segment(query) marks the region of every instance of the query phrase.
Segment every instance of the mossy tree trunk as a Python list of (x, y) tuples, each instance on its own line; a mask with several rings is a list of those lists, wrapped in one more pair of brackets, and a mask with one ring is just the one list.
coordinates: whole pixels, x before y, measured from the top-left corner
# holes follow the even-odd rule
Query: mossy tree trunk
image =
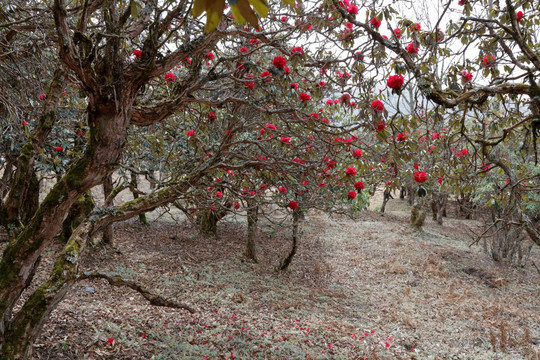
[[(104, 205), (107, 208), (113, 205), (113, 200), (110, 196), (113, 190), (113, 183), (112, 174), (110, 174), (105, 177), (103, 184), (103, 192), (105, 200)], [(103, 229), (103, 242), (107, 244), (112, 244), (114, 235), (113, 227), (112, 223)]]
[(256, 263), (258, 263), (257, 253), (256, 248), (256, 239), (258, 231), (258, 207), (254, 204), (249, 204), (247, 211), (247, 216), (248, 228), (246, 249), (245, 256)]
[(411, 212), (410, 223), (413, 228), (418, 231), (422, 231), (422, 227), (424, 223), (426, 216), (426, 212), (424, 208), (425, 197), (417, 197), (417, 199), (414, 204), (411, 208)]
[(72, 206), (69, 211), (67, 216), (64, 221), (62, 225), (62, 232), (59, 238), (62, 242), (67, 242), (71, 236), (73, 232), (84, 220), (90, 212), (94, 209), (95, 205), (94, 200), (90, 191), (87, 191), (86, 193), (80, 196)]
[[(138, 183), (137, 174), (131, 170), (130, 174), (130, 178), (132, 189), (133, 198), (136, 199), (140, 198), (139, 197), (139, 193), (136, 191), (138, 187)], [(145, 225), (149, 225), (146, 217), (144, 213), (143, 213), (139, 215), (139, 221)]]
[(65, 73), (61, 70), (57, 70), (52, 80), (42, 114), (39, 118), (36, 126), (22, 147), (20, 155), (18, 157), (15, 165), (16, 169), (10, 180), (9, 189), (5, 202), (0, 204), (0, 223), (9, 230), (17, 234), (21, 224), (26, 226), (36, 211), (39, 204), (39, 182), (34, 170), (35, 157), (42, 149), (52, 128), (56, 121), (56, 110), (58, 106), (60, 96), (63, 90), (65, 81)]
[(36, 264), (42, 252), (50, 243), (53, 237), (60, 232), (64, 218), (73, 204), (80, 196), (91, 188), (101, 183), (106, 176), (111, 173), (118, 162), (125, 143), (130, 116), (129, 112), (124, 111), (120, 113), (116, 112), (117, 105), (113, 103), (108, 99), (97, 99), (97, 104), (92, 104), (88, 107), (97, 111), (88, 111), (88, 121), (90, 128), (90, 139), (85, 153), (66, 173), (53, 187), (43, 201), (29, 223), (5, 249), (0, 265), (0, 335), (6, 330), (6, 324), (10, 319), (13, 307), (23, 291), (31, 281)]
[(90, 221), (85, 221), (76, 229), (64, 248), (62, 252), (55, 262), (49, 279), (35, 290), (10, 322), (9, 327), (3, 332), (0, 350), (0, 359), (16, 360), (21, 359), (30, 359), (32, 355), (32, 346), (40, 334), (44, 325), (51, 313), (69, 290), (76, 279), (79, 261), (88, 241), (91, 225)]
[(299, 219), (300, 221), (299, 210), (297, 209), (293, 210), (293, 214), (292, 235), (292, 244), (291, 249), (289, 253), (286, 258), (282, 261), (280, 266), (280, 270), (283, 271), (287, 270), (292, 261), (293, 258), (297, 251), (298, 235)]

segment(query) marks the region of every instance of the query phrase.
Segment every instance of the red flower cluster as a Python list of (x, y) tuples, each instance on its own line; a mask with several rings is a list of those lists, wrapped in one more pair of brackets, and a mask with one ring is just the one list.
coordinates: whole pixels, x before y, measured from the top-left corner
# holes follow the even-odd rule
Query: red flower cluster
[(425, 171), (417, 171), (413, 173), (414, 179), (417, 183), (422, 183), (426, 181), (427, 179), (427, 175)]
[(419, 47), (415, 47), (414, 42), (412, 42), (407, 45), (406, 49), (409, 54), (415, 54), (419, 52)]
[(304, 55), (304, 51), (303, 51), (302, 47), (298, 46), (297, 47), (293, 47), (291, 50), (291, 55), (295, 55), (296, 54), (300, 55)]
[(519, 22), (523, 19), (524, 15), (525, 14), (521, 11), (520, 11), (516, 13), (517, 21)]
[(387, 86), (392, 89), (398, 89), (403, 85), (404, 81), (403, 75), (399, 74), (395, 75), (392, 75), (388, 77), (387, 82)]
[(396, 28), (395, 30), (394, 28), (394, 33), (397, 37), (399, 40), (401, 37), (401, 30), (400, 28)]
[(287, 62), (285, 58), (281, 56), (277, 56), (273, 59), (272, 63), (276, 68), (280, 69), (284, 69), (285, 65), (286, 67)]
[(309, 101), (310, 99), (310, 95), (304, 92), (303, 92), (299, 94), (299, 100), (302, 101)]
[(345, 171), (346, 175), (351, 176), (357, 175), (357, 169), (356, 171), (355, 167), (347, 167)]
[(373, 17), (369, 22), (373, 27), (377, 29), (379, 28), (381, 24), (381, 20), (378, 20), (377, 17)]
[(294, 201), (290, 201), (288, 205), (289, 208), (293, 210), (297, 209), (298, 205), (297, 202), (293, 200)]
[(164, 78), (167, 83), (171, 82), (175, 82), (176, 78), (176, 75), (174, 74), (175, 73), (169, 72), (165, 74)]
[(272, 80), (272, 74), (268, 71), (263, 71), (260, 76), (263, 81), (268, 82)]
[(495, 62), (495, 57), (492, 55), (484, 55), (483, 59), (482, 60), (482, 65), (485, 67), (493, 67), (493, 66)]
[(362, 156), (362, 151), (359, 149), (355, 149), (353, 152), (353, 156), (356, 158), (361, 158)]
[(463, 69), (462, 74), (466, 82), (472, 81), (473, 77), (472, 73), (468, 72), (465, 69), (464, 71)]
[(384, 103), (380, 100), (374, 100), (371, 104), (371, 108), (379, 112), (383, 112), (384, 110)]
[(205, 57), (205, 60), (213, 60), (215, 58), (215, 54), (214, 56), (213, 52), (209, 52), (205, 55), (204, 59)]
[(357, 195), (356, 191), (351, 190), (351, 191), (348, 192), (348, 198), (351, 200), (355, 199)]
[(55, 147), (53, 150), (53, 151), (58, 152), (62, 152), (63, 150), (62, 146), (57, 146), (59, 147)]
[(414, 31), (418, 31), (422, 28), (421, 27), (419, 23), (414, 23), (411, 25), (411, 29)]
[(188, 137), (192, 137), (195, 136), (195, 131), (193, 130), (188, 130), (186, 134), (187, 134)]
[(217, 116), (214, 112), (210, 111), (207, 116), (210, 121), (212, 121), (216, 120)]
[(385, 130), (386, 126), (385, 122), (382, 120), (378, 123), (377, 127), (377, 131), (381, 132), (381, 131)]
[(399, 142), (405, 141), (407, 139), (407, 135), (404, 133), (398, 133), (396, 137), (396, 140)]
[(365, 187), (362, 181), (359, 181), (354, 184), (355, 189), (359, 190), (363, 190)]
[(133, 54), (137, 59), (141, 57), (142, 55), (142, 51), (138, 49), (135, 49), (133, 52)]

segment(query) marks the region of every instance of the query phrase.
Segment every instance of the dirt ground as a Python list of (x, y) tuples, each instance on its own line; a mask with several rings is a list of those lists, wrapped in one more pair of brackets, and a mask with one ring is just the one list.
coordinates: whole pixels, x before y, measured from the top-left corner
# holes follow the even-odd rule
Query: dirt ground
[[(166, 297), (190, 304), (197, 312), (152, 306), (134, 290), (110, 286), (105, 280), (79, 281), (52, 314), (35, 349), (35, 359), (390, 359), (540, 359), (540, 275), (530, 261), (540, 265), (540, 251), (536, 247), (525, 268), (493, 263), (480, 246), (469, 247), (471, 240), (468, 229), (479, 225), (474, 221), (448, 218), (442, 227), (428, 219), (423, 233), (414, 232), (408, 226), (408, 207), (405, 201), (397, 199), (389, 201), (386, 214), (368, 210), (354, 219), (309, 212), (302, 224), (302, 235), (296, 257), (286, 273), (277, 273), (276, 267), (289, 250), (291, 238), (288, 225), (275, 229), (263, 221), (257, 243), (261, 263), (247, 262), (244, 256), (246, 229), (244, 218), (228, 217), (218, 225), (218, 237), (202, 237), (194, 226), (177, 214), (153, 213), (148, 227), (134, 219), (115, 226), (115, 246), (90, 248), (81, 271), (101, 270), (137, 281), (145, 287)], [(51, 261), (46, 255), (39, 276), (45, 276)], [(378, 196), (372, 199), (372, 209), (381, 204)]]

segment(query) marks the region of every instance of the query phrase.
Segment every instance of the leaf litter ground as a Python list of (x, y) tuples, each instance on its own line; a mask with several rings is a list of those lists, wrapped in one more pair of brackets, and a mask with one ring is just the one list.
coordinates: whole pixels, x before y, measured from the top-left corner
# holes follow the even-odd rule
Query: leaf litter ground
[[(468, 247), (467, 228), (477, 225), (474, 221), (447, 219), (442, 227), (428, 220), (423, 233), (416, 233), (407, 226), (407, 204), (401, 200), (390, 200), (385, 215), (369, 211), (354, 219), (311, 212), (302, 224), (302, 236), (296, 256), (287, 273), (279, 274), (275, 268), (290, 249), (290, 228), (276, 229), (262, 223), (257, 241), (260, 264), (252, 264), (243, 255), (247, 227), (242, 219), (228, 218), (220, 223), (218, 237), (202, 237), (192, 224), (186, 221), (175, 223), (162, 216), (145, 226), (134, 220), (116, 225), (114, 247), (91, 248), (80, 271), (104, 271), (137, 281), (146, 288), (163, 296), (190, 304), (197, 313), (152, 306), (135, 291), (113, 287), (103, 280), (79, 281), (51, 316), (35, 349), (34, 359), (388, 359), (538, 359), (540, 352), (540, 275), (529, 262), (522, 268), (493, 263), (478, 247)], [(38, 278), (45, 276), (52, 261), (52, 249), (44, 260)], [(540, 252), (534, 248), (531, 260), (540, 265)]]

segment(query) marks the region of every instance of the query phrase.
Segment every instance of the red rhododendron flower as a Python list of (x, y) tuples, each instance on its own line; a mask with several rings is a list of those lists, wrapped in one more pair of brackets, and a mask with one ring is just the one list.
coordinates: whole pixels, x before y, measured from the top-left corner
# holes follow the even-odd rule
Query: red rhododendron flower
[(280, 186), (278, 190), (279, 193), (287, 194), (287, 190), (288, 191), (286, 187), (282, 186)]
[(46, 99), (46, 95), (43, 93), (39, 95), (39, 100), (42, 101)]
[(310, 99), (310, 95), (306, 93), (303, 92), (299, 94), (299, 100), (302, 101), (309, 101)]
[(110, 338), (107, 340), (108, 344), (113, 344), (114, 340), (113, 338)]
[(284, 143), (290, 143), (291, 137), (289, 137), (281, 136), (280, 140)]
[(468, 0), (459, 0), (458, 5), (462, 6), (468, 3)]
[(189, 137), (195, 136), (195, 131), (193, 130), (188, 130), (186, 134), (187, 134), (188, 138)]
[(398, 133), (396, 137), (396, 139), (398, 142), (405, 141), (407, 139), (407, 135), (404, 133)]
[(468, 154), (468, 150), (467, 149), (463, 149), (461, 152), (462, 155), (467, 155)]
[(296, 83), (292, 83), (291, 82), (290, 87), (296, 89), (294, 90), (298, 90), (298, 84)]
[(266, 128), (271, 130), (275, 130), (277, 129), (275, 125), (270, 123), (267, 123), (265, 126)]
[(418, 23), (414, 23), (411, 25), (411, 29), (415, 31), (419, 31), (421, 28), (420, 24)]
[(283, 70), (284, 75), (288, 75), (291, 74), (291, 69), (290, 71), (289, 67), (284, 67)]
[(245, 84), (244, 82), (244, 86), (248, 87), (251, 91), (254, 87), (254, 83), (252, 82), (246, 82)]
[(351, 191), (348, 192), (348, 198), (351, 200), (355, 199), (357, 195), (356, 191), (351, 190)]
[(238, 210), (240, 208), (240, 204), (237, 202), (233, 202), (233, 205), (234, 209)]
[(355, 167), (347, 167), (345, 171), (346, 175), (350, 176), (357, 175), (357, 169), (356, 171)]
[(269, 71), (265, 71), (261, 73), (260, 77), (265, 81), (271, 81), (272, 79), (272, 75)]
[(401, 30), (400, 28), (396, 28), (395, 30), (394, 28), (394, 33), (397, 37), (399, 40), (401, 37)]
[(418, 170), (419, 168), (419, 164), (414, 164), (414, 166), (413, 166), (415, 170)]
[(359, 10), (359, 9), (357, 5), (349, 5), (347, 8), (348, 13), (351, 14), (357, 15)]
[(223, 196), (223, 195), (219, 190), (218, 192), (217, 190), (216, 195), (218, 198), (222, 198)]
[(217, 117), (215, 113), (211, 111), (210, 111), (207, 116), (209, 120), (213, 121), (216, 120)]
[(55, 147), (53, 150), (53, 151), (58, 152), (62, 152), (63, 150), (62, 146), (57, 146), (59, 147)]
[(383, 112), (384, 110), (384, 103), (380, 100), (374, 100), (371, 104), (372, 109), (377, 110), (375, 111)]
[(280, 22), (285, 22), (289, 19), (288, 18), (287, 16), (282, 16), (280, 20), (282, 21)]
[(359, 190), (363, 190), (365, 187), (363, 183), (364, 182), (359, 181), (354, 184), (355, 189)]
[(290, 201), (288, 205), (289, 208), (293, 210), (297, 209), (298, 205), (297, 202), (293, 200), (294, 201)]
[(362, 156), (362, 151), (359, 149), (355, 149), (353, 152), (353, 156), (356, 158), (361, 158)]
[(493, 66), (495, 61), (495, 57), (492, 55), (486, 55), (483, 57), (482, 64), (485, 67), (491, 67)]
[(427, 179), (427, 175), (425, 171), (417, 171), (413, 173), (414, 179), (417, 183), (422, 183), (426, 181)]
[(473, 74), (464, 70), (463, 69), (462, 74), (466, 82), (468, 82), (472, 80), (473, 78)]
[(298, 46), (297, 47), (293, 47), (291, 50), (291, 55), (295, 55), (296, 54), (300, 55), (304, 55), (304, 51), (303, 51), (302, 47)]
[(277, 56), (273, 59), (272, 63), (275, 67), (279, 69), (283, 69), (286, 66), (287, 62), (285, 58), (281, 56)]
[(134, 58), (140, 58), (142, 55), (142, 51), (138, 49), (136, 49), (133, 51), (133, 55), (136, 57)]
[(241, 47), (240, 49), (240, 53), (246, 53), (248, 52), (248, 48), (246, 47)]
[(403, 75), (399, 74), (395, 75), (392, 75), (388, 77), (387, 82), (387, 86), (392, 89), (398, 89), (403, 85), (404, 81)]
[(409, 52), (407, 53), (413, 54), (418, 53), (419, 49), (419, 47), (415, 47), (414, 42), (412, 42), (407, 45), (406, 50)]
[(381, 131), (385, 130), (386, 126), (385, 122), (381, 120), (378, 124), (377, 127), (377, 131), (381, 132)]
[(204, 58), (207, 60), (213, 60), (215, 58), (215, 54), (214, 56), (213, 52), (208, 52), (205, 56)]
[(524, 15), (525, 14), (521, 11), (520, 11), (516, 13), (516, 17), (518, 22), (519, 22), (523, 19)]
[(174, 82), (176, 79), (176, 75), (174, 73), (170, 72), (169, 72), (165, 74), (164, 78), (167, 83), (172, 82)]
[(369, 22), (372, 26), (378, 29), (379, 28), (381, 24), (381, 20), (378, 20), (377, 17), (373, 17)]

